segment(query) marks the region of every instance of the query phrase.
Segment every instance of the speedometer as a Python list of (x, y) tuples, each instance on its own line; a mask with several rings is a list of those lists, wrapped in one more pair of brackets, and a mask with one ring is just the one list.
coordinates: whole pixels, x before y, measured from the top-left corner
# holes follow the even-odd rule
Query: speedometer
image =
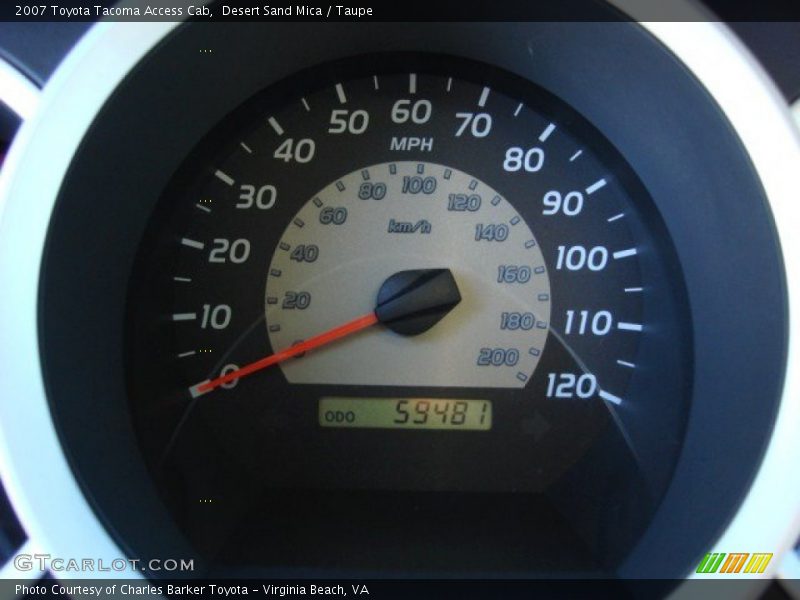
[(591, 2), (601, 14), (589, 21), (354, 23), (337, 22), (109, 23), (93, 28), (44, 89), (37, 116), (25, 124), (3, 168), (0, 230), (0, 361), (3, 482), (33, 544), (53, 556), (195, 559), (194, 576), (285, 578), (646, 578), (658, 581), (656, 595), (698, 568), (706, 553), (757, 552), (780, 554), (796, 540), (785, 527), (796, 515), (787, 474), (798, 395), (791, 370), (797, 258), (790, 232), (798, 148), (784, 110), (743, 51), (719, 23), (621, 21), (616, 7)]
[[(191, 539), (203, 539), (209, 520), (191, 517), (197, 498), (222, 494), (230, 511), (256, 487), (270, 509), (258, 514), (265, 527), (278, 527), (278, 518), (320, 524), (321, 515), (334, 510), (348, 523), (407, 521), (431, 502), (430, 491), (472, 494), (457, 514), (492, 492), (509, 516), (497, 516), (497, 528), (516, 528), (510, 515), (525, 513), (520, 526), (525, 536), (552, 518), (552, 510), (586, 512), (623, 499), (627, 508), (599, 531), (587, 532), (589, 546), (603, 544), (611, 555), (622, 554), (648, 520), (668, 482), (682, 438), (690, 384), (691, 334), (680, 268), (647, 191), (613, 146), (569, 105), (528, 81), (481, 63), (434, 55), (387, 54), (342, 61), (303, 73), (264, 90), (234, 111), (200, 142), (168, 184), (141, 245), (128, 294), (128, 385), (140, 441), (163, 495)], [(414, 503), (394, 507), (395, 517), (367, 500), (392, 490), (412, 495)], [(615, 484), (593, 480), (589, 474), (601, 464)], [(519, 508), (519, 494), (530, 495), (538, 509)], [(537, 545), (559, 536), (559, 527), (550, 527)], [(308, 515), (308, 503), (327, 507)]]

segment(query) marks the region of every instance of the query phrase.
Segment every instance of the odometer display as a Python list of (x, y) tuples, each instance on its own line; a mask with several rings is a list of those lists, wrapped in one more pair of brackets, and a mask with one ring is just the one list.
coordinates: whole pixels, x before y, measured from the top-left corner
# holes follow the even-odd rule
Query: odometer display
[(492, 410), (490, 402), (485, 400), (437, 398), (359, 398), (325, 397), (319, 400), (319, 424), (324, 427), (403, 429), (434, 429), (468, 431), (485, 431), (491, 429)]

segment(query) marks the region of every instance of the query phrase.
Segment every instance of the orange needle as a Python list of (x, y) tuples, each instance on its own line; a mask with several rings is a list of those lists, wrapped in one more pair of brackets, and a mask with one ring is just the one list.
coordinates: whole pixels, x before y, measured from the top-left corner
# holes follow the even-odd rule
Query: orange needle
[(284, 361), (288, 359), (323, 346), (372, 326), (379, 321), (375, 311), (329, 330), (290, 347), (265, 357), (220, 377), (198, 384), (190, 388), (191, 395), (195, 397), (213, 390), (222, 385)]

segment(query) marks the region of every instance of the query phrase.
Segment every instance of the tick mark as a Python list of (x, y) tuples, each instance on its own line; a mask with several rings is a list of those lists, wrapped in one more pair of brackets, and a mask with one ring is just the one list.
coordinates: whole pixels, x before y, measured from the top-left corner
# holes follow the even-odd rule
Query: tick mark
[(269, 117), (268, 122), (276, 133), (280, 136), (284, 134), (284, 130), (283, 129), (278, 122), (274, 117)]
[(222, 181), (231, 187), (235, 182), (229, 175), (220, 170), (215, 170), (215, 176)]
[(204, 247), (204, 243), (187, 238), (182, 238), (181, 243), (186, 246), (189, 247), (202, 250)]
[(614, 252), (612, 255), (614, 259), (619, 259), (627, 257), (637, 255), (637, 248), (631, 248)]
[(622, 399), (618, 397), (603, 390), (600, 390), (598, 395), (605, 400), (614, 404), (619, 405), (622, 403)]
[(195, 320), (197, 316), (193, 311), (192, 313), (176, 313), (172, 315), (172, 321), (186, 321)]
[(551, 122), (539, 136), (539, 142), (545, 142), (552, 133), (557, 127)]
[(590, 195), (602, 188), (607, 184), (606, 180), (603, 178), (586, 188), (586, 193)]
[(343, 87), (341, 83), (337, 83), (335, 86), (336, 91), (339, 101), (339, 102), (343, 104), (347, 102), (347, 100)]
[(482, 90), (480, 97), (478, 101), (478, 106), (480, 107), (484, 107), (488, 99), (489, 94), (491, 90), (490, 89), (489, 87), (484, 87)]

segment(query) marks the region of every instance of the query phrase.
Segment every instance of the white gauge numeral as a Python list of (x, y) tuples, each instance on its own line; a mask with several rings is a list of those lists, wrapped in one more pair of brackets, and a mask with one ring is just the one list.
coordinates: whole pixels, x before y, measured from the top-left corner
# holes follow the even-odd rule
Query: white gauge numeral
[[(224, 376), (239, 369), (239, 366), (235, 364), (227, 364), (222, 368), (220, 372), (220, 376)], [(219, 387), (226, 389), (231, 389), (235, 387), (240, 379), (236, 378), (226, 383), (220, 385)]]
[(585, 310), (576, 311), (572, 310), (566, 310), (566, 323), (564, 333), (567, 335), (575, 334), (580, 335), (584, 335), (588, 332), (596, 336), (602, 336), (608, 334), (612, 327), (613, 322), (613, 318), (610, 312), (605, 310), (598, 311), (593, 314), (589, 311)]
[(561, 193), (557, 191), (549, 191), (544, 195), (543, 200), (544, 208), (542, 212), (543, 215), (553, 215), (561, 213), (569, 217), (578, 215), (582, 210), (584, 202), (583, 194), (577, 191), (569, 192), (562, 197)]
[(456, 113), (456, 119), (463, 119), (456, 132), (455, 137), (460, 137), (467, 130), (475, 137), (481, 138), (485, 137), (490, 133), (492, 126), (492, 117), (487, 113)]
[(250, 254), (250, 242), (246, 239), (237, 239), (232, 241), (222, 238), (217, 238), (212, 241), (214, 246), (209, 255), (209, 262), (214, 263), (222, 263), (231, 262), (237, 264), (241, 264), (247, 261)]
[(537, 172), (543, 167), (545, 155), (544, 151), (540, 148), (536, 147), (526, 150), (520, 147), (510, 147), (506, 152), (503, 167), (505, 171), (512, 172), (523, 170), (527, 172)]
[(254, 185), (244, 184), (240, 188), (239, 200), (235, 205), (237, 209), (248, 209), (254, 207), (263, 210), (268, 210), (274, 206), (277, 198), (277, 191), (274, 185), (264, 185), (258, 188)]
[(597, 392), (597, 381), (595, 376), (590, 374), (582, 374), (578, 376), (572, 373), (548, 373), (547, 397), (552, 398), (572, 398), (576, 396), (584, 399), (592, 397)]
[(280, 159), (286, 162), (294, 161), (298, 163), (308, 163), (313, 159), (315, 152), (315, 142), (310, 139), (301, 139), (295, 144), (294, 138), (288, 138), (276, 149), (273, 155), (275, 159)]
[(232, 310), (230, 306), (224, 304), (213, 306), (209, 304), (203, 304), (201, 323), (201, 328), (205, 329), (210, 328), (218, 330), (225, 329), (230, 323), (232, 315)]
[(604, 269), (608, 262), (608, 250), (602, 246), (593, 247), (587, 250), (584, 246), (558, 246), (558, 252), (556, 268), (560, 270), (565, 268), (570, 271), (577, 271), (586, 267), (592, 271), (600, 271)]
[(331, 112), (330, 125), (328, 129), (328, 133), (335, 134), (349, 133), (357, 135), (363, 134), (367, 130), (369, 122), (369, 114), (364, 110), (356, 110), (351, 112), (343, 109), (336, 109)]
[(410, 120), (416, 124), (423, 124), (430, 120), (432, 113), (432, 105), (430, 101), (425, 99), (417, 100), (413, 102), (408, 99), (402, 99), (395, 102), (392, 108), (391, 114), (391, 118), (393, 122), (400, 124), (406, 123)]

